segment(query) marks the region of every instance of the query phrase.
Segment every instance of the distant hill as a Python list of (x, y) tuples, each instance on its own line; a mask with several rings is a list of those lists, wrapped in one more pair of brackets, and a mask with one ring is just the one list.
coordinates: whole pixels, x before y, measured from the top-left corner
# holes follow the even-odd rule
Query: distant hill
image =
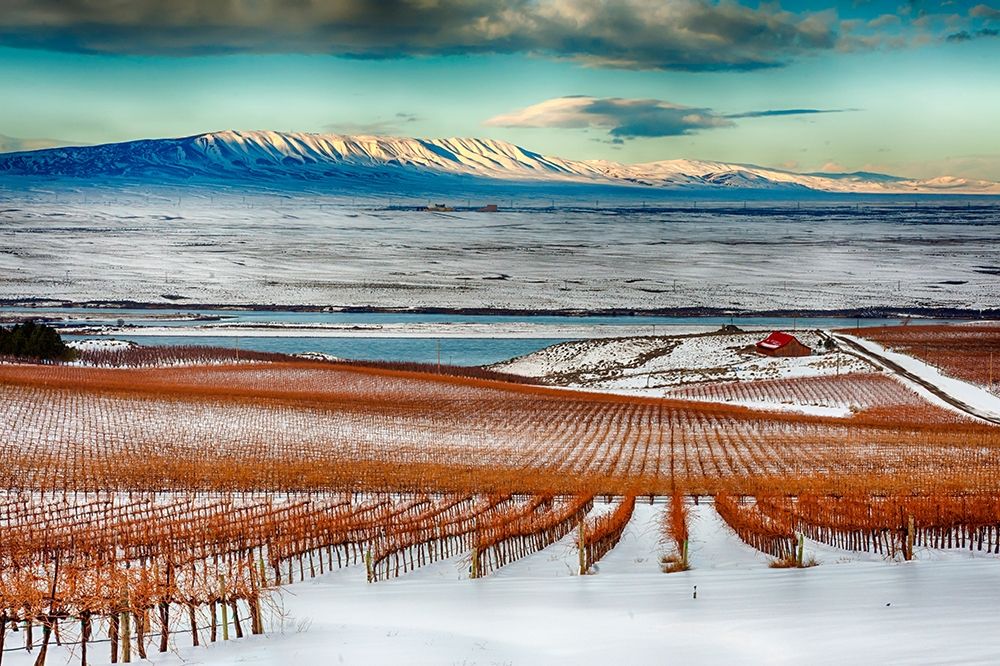
[(426, 139), (372, 136), (350, 136), (262, 131), (223, 131), (181, 138), (151, 139), (84, 147), (68, 147), (0, 154), (0, 175), (61, 177), (77, 179), (154, 179), (157, 183), (218, 180), (294, 187), (296, 183), (310, 183), (334, 190), (371, 189), (380, 185), (441, 190), (471, 178), (546, 185), (579, 184), (656, 189), (660, 191), (757, 191), (781, 193), (814, 192), (853, 194), (1000, 194), (998, 183), (949, 177), (920, 180), (864, 172), (840, 174), (813, 173), (805, 174), (747, 165), (693, 160), (672, 160), (635, 164), (593, 160), (569, 160), (545, 156), (506, 142), (487, 139)]

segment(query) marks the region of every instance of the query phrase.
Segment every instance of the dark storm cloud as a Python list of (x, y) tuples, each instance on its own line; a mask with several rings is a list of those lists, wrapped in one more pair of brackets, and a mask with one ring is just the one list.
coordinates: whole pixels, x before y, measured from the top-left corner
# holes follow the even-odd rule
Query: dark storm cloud
[(757, 111), (752, 111), (730, 114), (724, 117), (735, 119), (744, 118), (755, 118), (785, 116), (842, 113), (857, 110), (855, 109), (819, 109), (797, 108), (795, 109), (776, 109)]
[(1000, 30), (988, 28), (984, 28), (982, 29), (971, 32), (965, 30), (951, 34), (946, 37), (946, 41), (953, 42), (965, 42), (980, 38), (996, 37), (1000, 36)]
[(584, 96), (569, 96), (551, 99), (510, 113), (497, 116), (486, 121), (488, 126), (531, 128), (566, 128), (570, 129), (595, 128), (607, 130), (609, 136), (618, 141), (629, 138), (681, 136), (704, 130), (734, 126), (733, 119), (802, 115), (844, 112), (848, 109), (778, 109), (730, 114), (720, 114), (708, 108), (691, 107), (654, 99), (597, 98)]
[(770, 3), (748, 8), (732, 0), (409, 0), (219, 0), (5, 0), (0, 7), (0, 45), (93, 53), (186, 56), (227, 53), (323, 53), (364, 58), (483, 53), (525, 53), (577, 60), (596, 66), (645, 69), (713, 70), (777, 67), (796, 57), (837, 47), (837, 20), (832, 12), (794, 13)]

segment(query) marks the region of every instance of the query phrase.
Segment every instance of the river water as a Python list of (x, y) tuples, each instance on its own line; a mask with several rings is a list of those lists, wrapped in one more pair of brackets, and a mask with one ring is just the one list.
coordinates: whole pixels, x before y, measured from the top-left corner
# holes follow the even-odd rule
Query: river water
[[(0, 308), (0, 314), (30, 314), (42, 318), (56, 318), (61, 325), (115, 325), (184, 327), (205, 324), (207, 319), (238, 323), (313, 324), (353, 324), (362, 325), (424, 323), (473, 323), (498, 325), (498, 337), (492, 338), (387, 338), (303, 336), (245, 337), (230, 336), (194, 337), (177, 335), (137, 336), (115, 333), (113, 337), (146, 345), (197, 345), (235, 347), (263, 351), (288, 353), (319, 352), (351, 359), (409, 361), (463, 365), (484, 365), (529, 353), (564, 340), (559, 338), (510, 338), (502, 336), (503, 324), (527, 322), (534, 324), (650, 327), (650, 333), (670, 334), (670, 327), (719, 327), (728, 324), (744, 327), (760, 327), (791, 330), (800, 329), (898, 325), (899, 319), (808, 318), (762, 317), (569, 316), (477, 315), (394, 313), (299, 312), (247, 310), (191, 310), (62, 308)], [(67, 336), (68, 340), (100, 336)]]

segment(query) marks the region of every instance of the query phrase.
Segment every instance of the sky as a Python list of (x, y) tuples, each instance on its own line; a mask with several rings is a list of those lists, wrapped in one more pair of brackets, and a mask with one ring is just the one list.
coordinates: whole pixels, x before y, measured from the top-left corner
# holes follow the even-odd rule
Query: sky
[(440, 137), (467, 136), (503, 139), (544, 154), (570, 158), (639, 162), (683, 158), (756, 164), (798, 171), (877, 171), (922, 178), (947, 175), (1000, 181), (1000, 1), (850, 0), (843, 2), (746, 2), (742, 0), (187, 0), (3, 0), (0, 11), (0, 151), (187, 135), (229, 129)]

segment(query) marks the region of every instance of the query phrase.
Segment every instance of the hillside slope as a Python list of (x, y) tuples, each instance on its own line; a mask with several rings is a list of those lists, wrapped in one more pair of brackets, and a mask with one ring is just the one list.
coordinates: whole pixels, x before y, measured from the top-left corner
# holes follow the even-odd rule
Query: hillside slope
[(552, 185), (572, 183), (606, 186), (628, 186), (670, 191), (707, 190), (855, 193), (935, 193), (1000, 194), (1000, 184), (949, 177), (918, 181), (877, 174), (802, 174), (754, 166), (705, 161), (671, 160), (631, 165), (599, 160), (579, 161), (545, 156), (503, 141), (471, 138), (423, 139), (400, 137), (351, 136), (260, 131), (223, 131), (181, 138), (152, 139), (83, 147), (66, 147), (0, 155), (0, 174), (90, 179), (113, 177), (186, 181), (202, 179), (268, 182), (315, 182), (340, 187), (368, 188), (381, 182), (446, 185), (449, 177), (470, 178)]

